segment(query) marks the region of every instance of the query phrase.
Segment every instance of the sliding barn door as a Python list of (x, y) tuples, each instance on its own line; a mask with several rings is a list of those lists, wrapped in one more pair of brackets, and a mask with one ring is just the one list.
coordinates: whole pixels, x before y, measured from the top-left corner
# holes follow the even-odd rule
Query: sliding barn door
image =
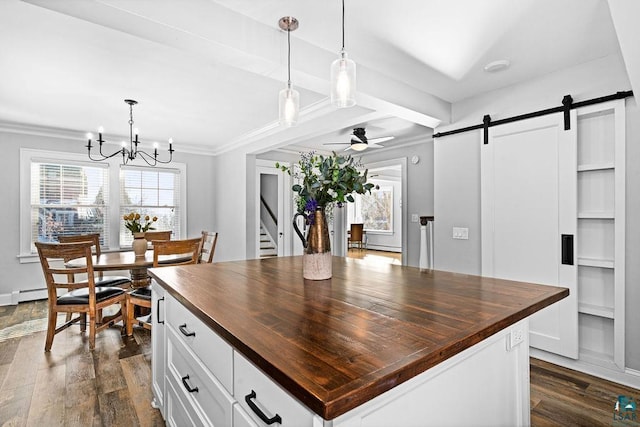
[[(486, 276), (566, 287), (570, 289), (570, 296), (544, 309), (533, 316), (530, 323), (530, 346), (572, 358), (578, 358), (577, 272), (575, 256), (570, 260), (574, 265), (562, 263), (562, 235), (574, 236), (573, 244), (570, 248), (575, 255), (576, 241), (576, 133), (574, 129), (565, 131), (561, 113), (490, 128), (489, 142), (481, 147), (482, 274)], [(571, 119), (575, 129), (575, 111)]]

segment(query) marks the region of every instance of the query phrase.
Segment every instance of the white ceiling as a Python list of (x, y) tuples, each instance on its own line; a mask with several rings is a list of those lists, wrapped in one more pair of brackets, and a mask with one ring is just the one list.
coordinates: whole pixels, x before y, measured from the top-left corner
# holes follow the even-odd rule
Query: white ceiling
[[(175, 150), (216, 154), (242, 146), (252, 153), (292, 145), (297, 149), (322, 146), (322, 142), (347, 141), (351, 128), (366, 125), (369, 138), (392, 135), (397, 138), (382, 145), (392, 146), (420, 135), (430, 136), (430, 128), (449, 121), (450, 103), (619, 52), (618, 44), (606, 0), (346, 0), (346, 50), (358, 65), (358, 106), (335, 111), (327, 100), (329, 67), (341, 46), (340, 22), (341, 2), (334, 0), (0, 0), (0, 121), (77, 131), (79, 140), (102, 124), (108, 139), (116, 140), (127, 134), (128, 107), (122, 100), (135, 98), (134, 119), (143, 141), (174, 139)], [(292, 80), (301, 97), (302, 114), (298, 127), (285, 129), (277, 125), (277, 95), (286, 82), (286, 34), (277, 27), (279, 17), (292, 15), (300, 20), (300, 28), (292, 33)], [(485, 73), (482, 66), (497, 59), (509, 59), (512, 67), (499, 73)]]

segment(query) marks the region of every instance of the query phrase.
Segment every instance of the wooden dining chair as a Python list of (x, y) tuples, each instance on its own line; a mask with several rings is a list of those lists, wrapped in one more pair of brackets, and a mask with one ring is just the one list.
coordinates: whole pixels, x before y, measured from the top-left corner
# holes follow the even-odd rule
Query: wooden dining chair
[[(51, 243), (35, 242), (46, 282), (48, 295), (48, 325), (45, 346), (45, 352), (50, 351), (55, 334), (59, 333), (75, 323), (80, 323), (82, 333), (86, 330), (87, 314), (89, 318), (89, 347), (92, 351), (95, 347), (95, 334), (119, 321), (125, 321), (126, 305), (126, 293), (121, 287), (96, 287), (92, 258), (92, 241), (72, 243)], [(105, 308), (116, 304), (120, 304), (120, 312), (110, 317), (101, 318), (98, 314)], [(72, 318), (57, 328), (57, 313), (78, 313), (78, 317)], [(64, 259), (85, 258), (85, 267), (67, 267)], [(69, 275), (83, 274), (85, 280), (75, 280), (69, 283)], [(66, 291), (63, 295), (58, 295), (59, 288)]]
[(214, 255), (218, 237), (218, 233), (209, 231), (202, 231), (202, 240), (200, 252), (199, 257), (199, 263), (212, 263), (213, 257)]
[(358, 245), (359, 249), (363, 248), (364, 241), (364, 237), (363, 224), (361, 223), (353, 223), (350, 225), (350, 229), (348, 233), (348, 243), (347, 247), (350, 248), (354, 244)]
[(170, 230), (166, 230), (168, 231), (149, 231), (145, 232), (145, 238), (148, 242), (161, 241), (166, 241), (171, 239), (172, 231)]
[[(69, 235), (62, 235), (58, 236), (58, 241), (61, 243), (71, 243), (89, 241), (93, 243), (92, 252), (99, 258), (101, 254), (100, 237), (100, 233), (93, 233), (89, 234)], [(96, 286), (118, 286), (126, 289), (130, 288), (132, 283), (130, 277), (118, 276), (108, 276), (104, 277), (103, 272), (100, 271), (95, 273), (97, 274), (97, 279), (95, 283)], [(69, 259), (65, 259), (65, 263), (71, 260)]]
[[(154, 248), (153, 267), (163, 267), (179, 265), (196, 264), (199, 258), (202, 241), (202, 237), (193, 239), (158, 241), (154, 241)], [(127, 335), (131, 336), (133, 332), (133, 325), (136, 324), (146, 329), (151, 329), (150, 314), (135, 318), (135, 306), (151, 309), (151, 287), (147, 286), (133, 290), (127, 296)]]

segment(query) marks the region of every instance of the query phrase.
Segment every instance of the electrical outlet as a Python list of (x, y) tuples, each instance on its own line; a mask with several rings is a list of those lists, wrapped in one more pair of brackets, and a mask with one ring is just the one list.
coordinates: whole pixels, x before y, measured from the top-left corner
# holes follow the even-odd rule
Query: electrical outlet
[(468, 240), (469, 238), (469, 229), (464, 227), (453, 227), (452, 236), (453, 239)]
[(507, 346), (507, 350), (510, 350), (524, 341), (524, 332), (522, 329), (518, 328), (510, 331), (508, 335)]

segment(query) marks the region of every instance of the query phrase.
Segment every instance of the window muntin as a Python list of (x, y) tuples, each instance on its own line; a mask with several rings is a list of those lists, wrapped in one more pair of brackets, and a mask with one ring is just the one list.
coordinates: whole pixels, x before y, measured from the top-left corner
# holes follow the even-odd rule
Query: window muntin
[(107, 203), (109, 199), (109, 183), (108, 168), (103, 165), (99, 166), (72, 162), (66, 162), (54, 159), (32, 159), (30, 163), (31, 184), (30, 189), (30, 252), (35, 253), (34, 241), (51, 242), (57, 241), (59, 235), (100, 233), (102, 245), (108, 246), (109, 214)]
[[(120, 171), (120, 218), (131, 212), (140, 213), (143, 217), (147, 215), (158, 218), (157, 222), (152, 225), (157, 230), (173, 230), (172, 239), (179, 239), (181, 235), (181, 218), (182, 210), (180, 204), (181, 174), (179, 169), (154, 169), (131, 166), (121, 166)], [(124, 227), (124, 222), (121, 223), (119, 240), (121, 246), (130, 246), (133, 238), (130, 232)]]

